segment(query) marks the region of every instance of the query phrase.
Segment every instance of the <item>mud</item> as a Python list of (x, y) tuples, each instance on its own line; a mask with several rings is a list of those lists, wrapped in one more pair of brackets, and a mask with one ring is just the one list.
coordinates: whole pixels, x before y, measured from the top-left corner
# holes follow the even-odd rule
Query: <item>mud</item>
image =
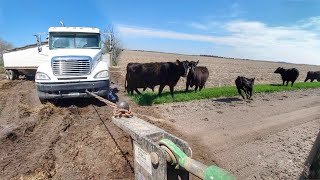
[[(37, 97), (34, 82), (30, 81), (17, 81), (9, 82), (5, 80), (1, 80), (0, 87), (1, 87), (0, 102), (1, 111), (0, 126), (0, 175), (1, 179), (104, 179), (133, 179), (132, 158), (132, 151), (131, 143), (128, 136), (111, 123), (111, 109), (98, 102), (91, 99), (66, 101), (57, 102), (55, 105), (49, 103), (44, 105), (41, 104)], [(93, 106), (97, 109), (103, 121), (101, 121)], [(109, 133), (106, 127), (111, 131)]]

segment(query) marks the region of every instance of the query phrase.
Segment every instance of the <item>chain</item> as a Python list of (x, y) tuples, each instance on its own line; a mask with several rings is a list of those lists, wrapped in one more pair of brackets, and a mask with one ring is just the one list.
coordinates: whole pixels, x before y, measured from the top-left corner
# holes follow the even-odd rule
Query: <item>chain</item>
[(133, 114), (129, 108), (129, 110), (118, 108), (118, 106), (114, 103), (104, 98), (86, 90), (86, 94), (87, 93), (104, 103), (108, 105), (113, 108), (113, 116), (117, 118), (125, 117), (128, 118), (133, 117)]

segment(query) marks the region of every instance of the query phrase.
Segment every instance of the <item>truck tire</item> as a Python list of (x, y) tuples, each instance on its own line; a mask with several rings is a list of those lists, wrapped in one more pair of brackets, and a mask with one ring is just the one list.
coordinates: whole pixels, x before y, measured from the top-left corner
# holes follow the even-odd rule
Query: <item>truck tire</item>
[(48, 99), (40, 98), (39, 99), (41, 103), (42, 104), (46, 104), (48, 101)]
[(7, 70), (5, 71), (6, 77), (6, 79), (10, 80), (9, 75), (9, 71)]

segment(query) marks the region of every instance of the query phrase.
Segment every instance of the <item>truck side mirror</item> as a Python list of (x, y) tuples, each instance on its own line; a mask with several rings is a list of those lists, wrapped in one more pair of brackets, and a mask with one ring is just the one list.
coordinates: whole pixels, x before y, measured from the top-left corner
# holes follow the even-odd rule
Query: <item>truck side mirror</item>
[(37, 34), (38, 35), (34, 35), (37, 39), (38, 52), (42, 52), (41, 41), (41, 35)]
[(107, 38), (104, 39), (109, 41), (107, 44), (107, 41), (103, 41), (104, 44), (109, 46), (108, 47), (109, 52), (107, 53), (111, 53), (113, 50), (113, 41), (114, 37), (113, 33), (102, 33), (105, 35), (109, 36), (108, 40)]

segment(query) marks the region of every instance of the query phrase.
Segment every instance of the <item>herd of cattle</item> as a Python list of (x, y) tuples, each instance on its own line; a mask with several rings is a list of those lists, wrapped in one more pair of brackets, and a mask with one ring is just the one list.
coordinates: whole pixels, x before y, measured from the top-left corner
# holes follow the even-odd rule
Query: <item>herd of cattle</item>
[[(181, 77), (187, 77), (186, 87), (185, 91), (187, 92), (189, 88), (195, 86), (195, 91), (200, 90), (205, 87), (205, 84), (209, 76), (209, 72), (206, 66), (197, 66), (199, 62), (185, 60), (185, 61), (176, 60), (176, 62), (162, 62), (140, 63), (127, 63), (127, 71), (125, 79), (125, 88), (128, 94), (131, 93), (132, 96), (134, 91), (139, 94), (141, 94), (138, 88), (143, 88), (144, 92), (148, 87), (154, 91), (154, 87), (160, 85), (158, 95), (160, 96), (165, 86), (169, 85), (170, 93), (173, 98), (173, 94), (174, 88)], [(241, 89), (246, 94), (247, 99), (251, 99), (254, 82), (255, 78), (247, 78), (242, 76), (238, 76), (235, 81), (236, 87), (240, 95), (245, 99), (241, 92)], [(299, 75), (299, 71), (295, 68), (290, 69), (286, 69), (279, 67), (273, 72), (280, 74), (283, 81), (283, 86), (286, 82), (286, 87), (290, 81), (292, 86), (297, 79)], [(309, 80), (312, 82), (315, 80), (320, 81), (320, 71), (309, 71), (305, 80), (305, 82)]]

